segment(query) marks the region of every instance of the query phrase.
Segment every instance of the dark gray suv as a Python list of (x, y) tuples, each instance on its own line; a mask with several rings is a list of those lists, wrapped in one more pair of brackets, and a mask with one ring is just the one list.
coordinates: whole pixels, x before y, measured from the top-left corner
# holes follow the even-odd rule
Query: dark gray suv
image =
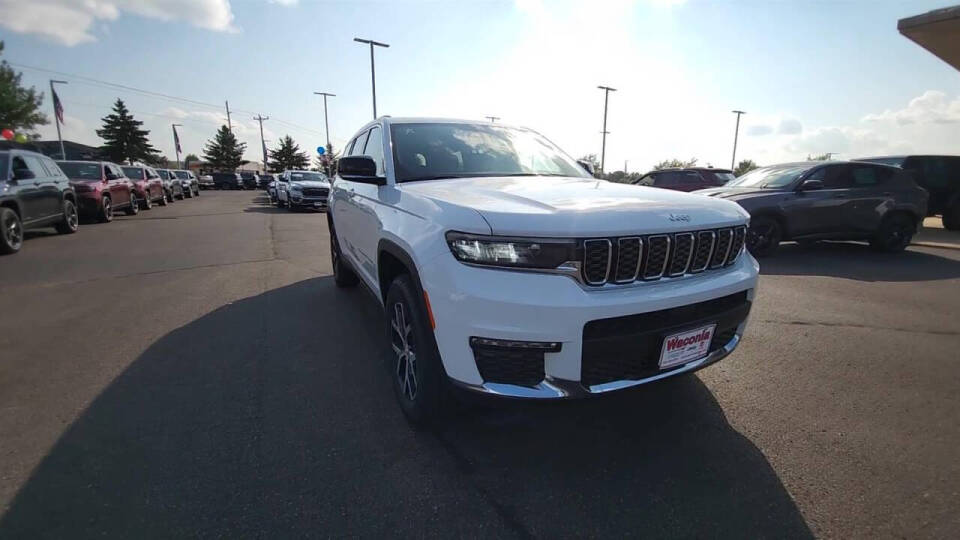
[(694, 193), (729, 199), (738, 203), (752, 215), (746, 241), (748, 249), (756, 256), (770, 255), (782, 240), (794, 240), (803, 243), (819, 240), (868, 240), (875, 249), (891, 252), (901, 251), (908, 245), (927, 211), (928, 193), (913, 182), (909, 174), (898, 168), (879, 164), (831, 161), (811, 161), (776, 165), (756, 169), (737, 178), (720, 188), (701, 190)]

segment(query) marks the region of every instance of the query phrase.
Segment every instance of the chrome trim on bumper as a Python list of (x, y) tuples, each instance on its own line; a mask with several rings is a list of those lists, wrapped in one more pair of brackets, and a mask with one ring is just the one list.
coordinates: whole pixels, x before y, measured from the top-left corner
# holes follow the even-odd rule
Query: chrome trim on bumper
[(623, 380), (585, 387), (578, 381), (554, 378), (547, 376), (544, 381), (533, 387), (496, 383), (484, 383), (480, 385), (473, 385), (450, 379), (451, 383), (468, 391), (504, 397), (526, 399), (558, 399), (584, 397), (628, 388), (645, 384), (673, 376), (697, 370), (719, 361), (731, 353), (739, 344), (746, 322), (745, 320), (739, 327), (733, 338), (725, 345), (702, 359), (688, 363), (677, 369), (638, 380)]

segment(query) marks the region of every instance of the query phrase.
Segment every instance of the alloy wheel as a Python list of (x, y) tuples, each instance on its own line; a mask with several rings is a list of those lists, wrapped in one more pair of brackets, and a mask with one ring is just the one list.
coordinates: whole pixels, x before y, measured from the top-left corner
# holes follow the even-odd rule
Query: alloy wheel
[(413, 342), (412, 327), (408, 322), (406, 310), (402, 302), (394, 303), (391, 323), (392, 329), (392, 345), (396, 358), (395, 374), (402, 393), (409, 401), (415, 401), (417, 394), (416, 361), (416, 353)]
[(7, 243), (14, 251), (19, 250), (22, 245), (23, 239), (23, 232), (22, 227), (17, 216), (13, 212), (9, 212), (8, 216), (4, 223), (2, 224), (4, 237)]
[(74, 231), (78, 229), (79, 223), (79, 218), (77, 210), (75, 205), (71, 202), (67, 201), (65, 205), (65, 214), (66, 222), (70, 230)]
[(111, 200), (108, 198), (104, 198), (102, 203), (103, 205), (103, 214), (106, 222), (112, 220), (113, 216), (113, 209)]

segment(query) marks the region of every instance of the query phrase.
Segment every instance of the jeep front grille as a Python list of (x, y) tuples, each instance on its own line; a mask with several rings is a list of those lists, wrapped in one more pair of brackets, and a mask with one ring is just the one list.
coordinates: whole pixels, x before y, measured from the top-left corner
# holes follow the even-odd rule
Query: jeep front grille
[(588, 239), (583, 242), (583, 254), (582, 279), (587, 285), (599, 286), (608, 283), (624, 284), (639, 280), (656, 280), (666, 277), (679, 277), (685, 275), (728, 266), (736, 261), (743, 249), (747, 227), (739, 226), (731, 228), (615, 238)]

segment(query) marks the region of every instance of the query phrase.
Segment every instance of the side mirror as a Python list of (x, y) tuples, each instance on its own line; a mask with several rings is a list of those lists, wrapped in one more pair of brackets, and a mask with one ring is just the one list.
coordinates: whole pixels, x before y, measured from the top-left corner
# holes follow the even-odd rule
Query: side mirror
[(338, 163), (338, 175), (345, 180), (376, 185), (386, 185), (386, 178), (377, 176), (377, 169), (375, 161), (370, 156), (362, 155), (345, 157), (341, 158)]
[(20, 169), (13, 169), (13, 179), (18, 180), (24, 180), (35, 179), (36, 177), (35, 173), (31, 169), (22, 168)]
[(583, 167), (591, 176), (595, 175), (595, 171), (593, 166), (590, 162), (583, 160), (577, 160), (577, 163)]
[(823, 182), (820, 180), (811, 179), (805, 181), (799, 186), (799, 190), (802, 191), (818, 190), (823, 189)]

